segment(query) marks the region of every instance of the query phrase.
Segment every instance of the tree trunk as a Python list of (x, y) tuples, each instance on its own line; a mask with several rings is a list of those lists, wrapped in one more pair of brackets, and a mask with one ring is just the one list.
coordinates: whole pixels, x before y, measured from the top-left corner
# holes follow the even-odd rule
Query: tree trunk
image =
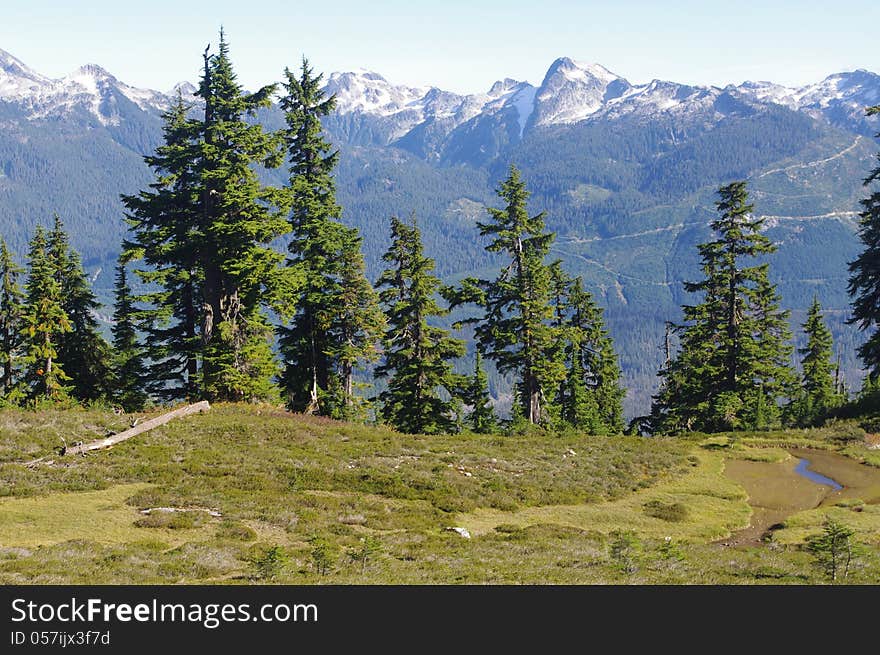
[(347, 407), (351, 407), (353, 404), (353, 367), (351, 363), (345, 360), (342, 365), (343, 378), (344, 382), (344, 402)]
[[(189, 342), (193, 344), (196, 336), (197, 317), (194, 302), (194, 294), (192, 284), (188, 283), (184, 288), (185, 318), (184, 332)], [(198, 391), (196, 384), (198, 372), (198, 359), (195, 353), (189, 351), (186, 358), (186, 369), (187, 373), (186, 388), (186, 394), (188, 399), (192, 399), (197, 395)]]
[(320, 411), (318, 375), (318, 363), (314, 319), (313, 313), (309, 311), (309, 317), (308, 321), (309, 327), (310, 351), (310, 361), (312, 376), (312, 383), (309, 403), (305, 410), (305, 414), (314, 414)]

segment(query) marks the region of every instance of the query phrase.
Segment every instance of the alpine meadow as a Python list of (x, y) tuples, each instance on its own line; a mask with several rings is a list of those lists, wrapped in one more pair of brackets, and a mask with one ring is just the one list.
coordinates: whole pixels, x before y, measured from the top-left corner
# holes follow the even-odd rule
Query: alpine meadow
[(716, 87), (660, 81), (635, 85), (600, 65), (557, 58), (539, 86), (506, 77), (478, 95), (393, 84), (374, 71), (324, 73), (304, 56), (253, 90), (241, 81), (232, 26), (180, 67), (200, 75), (166, 93), (131, 87), (94, 64), (53, 80), (0, 50), (0, 579), (5, 584), (669, 584), (880, 584), (880, 153), (880, 75), (860, 69), (794, 88), (763, 81)]

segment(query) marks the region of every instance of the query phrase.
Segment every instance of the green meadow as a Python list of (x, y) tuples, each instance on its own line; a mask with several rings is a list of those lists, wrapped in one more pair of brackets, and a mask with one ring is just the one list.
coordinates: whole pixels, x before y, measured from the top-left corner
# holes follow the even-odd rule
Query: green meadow
[[(826, 581), (804, 545), (830, 515), (855, 530), (856, 557), (846, 582), (876, 584), (880, 579), (880, 467), (869, 436), (851, 423), (826, 428), (768, 433), (653, 438), (564, 434), (421, 436), (291, 414), (269, 406), (217, 405), (204, 414), (179, 419), (103, 451), (63, 457), (54, 453), (61, 444), (92, 440), (128, 428), (131, 418), (100, 410), (0, 411), (0, 584), (250, 584), (273, 583), (316, 584), (818, 584)], [(800, 456), (846, 487), (838, 493), (794, 474)], [(26, 462), (46, 455), (48, 460), (28, 466)]]

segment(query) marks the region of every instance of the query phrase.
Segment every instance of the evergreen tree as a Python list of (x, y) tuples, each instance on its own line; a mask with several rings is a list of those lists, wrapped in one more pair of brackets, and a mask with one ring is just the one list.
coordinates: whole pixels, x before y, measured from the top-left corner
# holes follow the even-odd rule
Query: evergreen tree
[(335, 418), (350, 420), (361, 416), (359, 409), (360, 401), (355, 392), (354, 371), (360, 366), (376, 361), (379, 356), (378, 346), (386, 326), (386, 319), (379, 305), (379, 297), (366, 277), (365, 264), (361, 250), (362, 241), (356, 229), (346, 229), (340, 256), (342, 270), (340, 281), (340, 294), (334, 300), (328, 333), (327, 354), (335, 366), (331, 381), (331, 401), (328, 405), (329, 414)]
[[(569, 411), (569, 422), (574, 426), (594, 434), (618, 434), (624, 429), (622, 401), (626, 393), (620, 386), (621, 371), (611, 338), (605, 328), (602, 309), (596, 305), (590, 293), (584, 289), (582, 280), (579, 276), (573, 282), (568, 294), (568, 301), (571, 317), (568, 324), (571, 329), (570, 369), (569, 380), (578, 379), (587, 390), (586, 396), (579, 399), (577, 393), (572, 393)], [(574, 383), (575, 390), (580, 384)]]
[(205, 53), (202, 79), (197, 94), (205, 104), (200, 118), (187, 118), (188, 109), (180, 99), (165, 116), (164, 143), (147, 162), (157, 176), (149, 191), (124, 198), (134, 236), (127, 248), (153, 268), (138, 274), (159, 289), (138, 299), (152, 305), (144, 315), (149, 357), (158, 371), (151, 381), (151, 390), (166, 398), (201, 396), (214, 400), (249, 401), (272, 397), (277, 366), (270, 345), (271, 330), (265, 312), (269, 309), (286, 312), (297, 278), (297, 271), (281, 266), (284, 257), (269, 244), (290, 230), (286, 217), (289, 206), (289, 192), (259, 183), (258, 169), (279, 167), (283, 161), (283, 141), (281, 133), (267, 132), (251, 119), (258, 110), (270, 106), (275, 85), (266, 86), (252, 94), (245, 94), (236, 79), (222, 30), (218, 54)]
[(281, 350), (285, 366), (281, 381), (290, 407), (295, 410), (344, 418), (356, 413), (356, 395), (354, 391), (354, 371), (358, 366), (377, 359), (376, 345), (385, 326), (376, 295), (366, 277), (358, 231), (339, 222), (343, 211), (336, 201), (333, 171), (338, 161), (338, 153), (324, 137), (320, 121), (335, 108), (335, 97), (326, 97), (322, 88), (322, 75), (316, 75), (304, 58), (299, 76), (285, 68), (285, 94), (280, 103), (286, 118), (285, 142), (289, 161), (289, 190), (292, 195), (290, 257), (287, 265), (303, 277), (295, 302), (296, 312), (289, 327), (281, 330)]
[(28, 280), (26, 286), (25, 325), (25, 342), (27, 346), (27, 354), (23, 362), (26, 367), (23, 380), (29, 400), (64, 400), (68, 395), (68, 389), (65, 385), (69, 378), (58, 361), (57, 346), (62, 336), (72, 331), (72, 325), (63, 307), (62, 290), (56, 276), (56, 268), (49, 256), (47, 235), (43, 227), (38, 225), (30, 245), (28, 256)]
[(780, 400), (793, 398), (797, 389), (797, 377), (791, 365), (794, 347), (789, 343), (792, 335), (789, 325), (790, 312), (780, 309), (781, 298), (768, 278), (768, 264), (759, 266), (759, 273), (750, 304), (754, 323), (751, 339), (744, 340), (743, 352), (752, 354), (747, 361), (746, 375), (751, 375), (751, 390), (745, 389), (742, 393), (745, 400), (743, 418), (745, 425), (752, 429), (765, 429), (779, 426), (781, 421)]
[(802, 357), (802, 378), (800, 394), (792, 404), (791, 410), (794, 422), (803, 427), (812, 425), (822, 418), (828, 409), (838, 406), (842, 402), (835, 383), (832, 356), (833, 343), (832, 336), (822, 317), (821, 308), (818, 297), (814, 297), (805, 322), (802, 327), (807, 337), (807, 345), (797, 351)]
[(0, 391), (6, 400), (14, 400), (13, 394), (23, 356), (25, 308), (24, 301), (24, 293), (20, 286), (19, 279), (24, 269), (16, 263), (4, 239), (0, 239), (0, 367)]
[(620, 368), (610, 337), (605, 329), (601, 309), (595, 303), (590, 293), (583, 288), (582, 277), (573, 279), (565, 275), (557, 261), (550, 267), (553, 284), (554, 325), (560, 329), (562, 349), (561, 353), (567, 373), (560, 386), (557, 398), (561, 420), (570, 426), (591, 434), (603, 434), (620, 433), (623, 429), (623, 416), (622, 401), (625, 392), (619, 387)]
[(203, 275), (200, 265), (204, 240), (199, 211), (200, 188), (197, 174), (199, 121), (187, 119), (188, 107), (180, 95), (164, 115), (163, 142), (154, 153), (143, 158), (156, 177), (149, 187), (135, 195), (121, 197), (129, 212), (127, 220), (133, 236), (123, 244), (127, 259), (142, 259), (145, 266), (134, 271), (148, 289), (133, 299), (139, 306), (140, 326), (145, 335), (145, 355), (150, 364), (147, 370), (146, 387), (148, 394), (167, 401), (201, 397), (200, 364), (203, 342), (200, 336), (201, 312), (200, 291)]
[(461, 398), (462, 402), (471, 408), (463, 423), (473, 432), (479, 434), (489, 434), (495, 432), (498, 428), (498, 421), (492, 404), (488, 386), (488, 379), (482, 363), (482, 356), (478, 349), (475, 355), (475, 361), (474, 372), (462, 391)]
[(448, 314), (435, 300), (440, 284), (439, 279), (432, 274), (435, 264), (434, 260), (424, 256), (421, 235), (414, 218), (410, 223), (391, 217), (391, 244), (382, 259), (390, 265), (376, 283), (388, 317), (389, 327), (385, 339), (385, 361), (376, 370), (376, 376), (389, 378), (388, 389), (381, 394), (383, 418), (398, 430), (408, 433), (448, 433), (456, 430), (455, 407), (451, 399), (463, 385), (461, 377), (453, 372), (450, 360), (464, 355), (464, 343), (450, 337), (445, 329), (429, 325), (429, 319)]
[(281, 331), (281, 349), (285, 365), (282, 382), (290, 407), (297, 411), (331, 413), (329, 408), (321, 408), (321, 396), (327, 396), (335, 366), (328, 352), (335, 346), (327, 341), (334, 307), (338, 307), (343, 288), (341, 282), (343, 245), (351, 229), (339, 223), (342, 211), (335, 199), (335, 186), (332, 174), (338, 160), (338, 154), (322, 134), (321, 120), (335, 108), (335, 97), (325, 98), (321, 85), (322, 75), (316, 75), (304, 59), (299, 79), (290, 69), (285, 69), (285, 95), (280, 102), (286, 121), (285, 141), (289, 160), (289, 188), (294, 198), (290, 218), (292, 230), (289, 265), (298, 269), (303, 277), (303, 285), (296, 303), (296, 311), (290, 327)]
[(137, 331), (138, 317), (127, 275), (127, 264), (124, 257), (120, 257), (117, 265), (115, 283), (115, 297), (112, 333), (115, 359), (113, 368), (114, 380), (112, 398), (127, 411), (135, 411), (141, 409), (147, 401), (147, 395), (145, 391), (146, 379), (146, 371), (142, 349), (138, 341)]
[(47, 253), (54, 272), (55, 279), (61, 289), (62, 307), (71, 323), (71, 331), (60, 334), (57, 345), (57, 360), (70, 379), (70, 394), (79, 401), (92, 401), (107, 397), (111, 394), (112, 378), (110, 346), (101, 334), (95, 315), (100, 306), (82, 267), (79, 254), (70, 247), (69, 238), (59, 217), (56, 213), (52, 230), (49, 234)]
[[(864, 245), (862, 253), (849, 264), (850, 277), (848, 287), (849, 294), (854, 298), (852, 316), (849, 322), (857, 324), (861, 331), (872, 330), (866, 341), (858, 348), (858, 353), (868, 371), (869, 378), (874, 379), (880, 378), (880, 330), (877, 329), (880, 324), (880, 184), (880, 152), (877, 156), (878, 163), (863, 182), (866, 187), (876, 186), (869, 196), (861, 201), (863, 210), (860, 214), (858, 237)], [(867, 108), (867, 115), (880, 115), (880, 105)], [(876, 136), (880, 138), (880, 132)]]
[(246, 120), (260, 109), (269, 107), (277, 85), (269, 85), (247, 95), (238, 82), (229, 55), (228, 45), (221, 29), (218, 53), (214, 56), (204, 55), (204, 71), (197, 94), (205, 104), (200, 130), (198, 171), (202, 244), (199, 264), (204, 276), (201, 287), (202, 314), (201, 335), (204, 345), (201, 377), (204, 395), (213, 400), (246, 401), (265, 399), (271, 395), (276, 366), (269, 342), (271, 330), (264, 312), (265, 307), (282, 309), (295, 281), (294, 272), (281, 266), (284, 257), (270, 246), (274, 239), (291, 231), (286, 217), (289, 195), (285, 190), (263, 185), (257, 175), (257, 167), (277, 168), (283, 161), (283, 142), (280, 133), (266, 132), (259, 124)]
[(685, 284), (685, 290), (702, 295), (702, 303), (683, 306), (685, 324), (680, 327), (680, 352), (660, 372), (662, 383), (652, 408), (651, 425), (655, 432), (691, 430), (710, 431), (766, 427), (778, 421), (778, 401), (790, 394), (793, 376), (788, 360), (791, 350), (785, 342), (790, 336), (787, 324), (788, 313), (780, 309), (775, 287), (768, 281), (768, 264), (744, 266), (744, 261), (775, 252), (775, 245), (760, 232), (764, 220), (753, 216), (745, 182), (735, 182), (719, 189), (720, 200), (715, 203), (721, 215), (710, 224), (718, 238), (699, 246), (704, 277), (700, 282)]
[(483, 307), (484, 317), (462, 322), (476, 322), (475, 335), (481, 350), (495, 362), (500, 373), (515, 373), (517, 377), (514, 416), (520, 415), (530, 423), (546, 423), (553, 417), (549, 407), (566, 372), (558, 352), (560, 329), (552, 325), (553, 318), (551, 268), (545, 261), (555, 234), (545, 232), (544, 213), (528, 216), (526, 205), (529, 194), (518, 170), (511, 165), (509, 176), (496, 192), (506, 204), (504, 208), (488, 208), (492, 222), (478, 224), (481, 235), (493, 237), (487, 251), (504, 253), (508, 261), (497, 278), (491, 281), (468, 278), (462, 281), (461, 288), (446, 292), (452, 308), (468, 301)]

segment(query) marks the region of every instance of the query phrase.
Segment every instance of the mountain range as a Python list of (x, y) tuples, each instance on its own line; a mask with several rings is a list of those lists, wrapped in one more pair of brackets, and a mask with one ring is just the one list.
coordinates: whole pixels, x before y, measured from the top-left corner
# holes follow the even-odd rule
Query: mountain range
[[(635, 84), (601, 66), (562, 58), (552, 62), (539, 86), (505, 77), (483, 94), (462, 95), (436, 88), (393, 84), (377, 73), (363, 70), (328, 74), (325, 89), (337, 97), (337, 108), (324, 127), (341, 152), (337, 181), (346, 221), (360, 228), (371, 274), (378, 275), (390, 215), (417, 212), (429, 253), (447, 281), (469, 274), (490, 274), (498, 262), (484, 251), (474, 224), (496, 200), (493, 191), (512, 162), (522, 168), (534, 211), (546, 210), (548, 226), (558, 234), (553, 252), (597, 294), (621, 356), (630, 416), (646, 411), (660, 361), (665, 321), (680, 320), (680, 305), (688, 300), (681, 283), (699, 275), (695, 244), (707, 239), (717, 186), (735, 179), (748, 179), (756, 213), (767, 217), (767, 232), (779, 246), (771, 267), (796, 330), (814, 293), (820, 298), (837, 341), (843, 372), (853, 387), (861, 377), (854, 350), (862, 337), (847, 323), (846, 265), (858, 250), (855, 229), (864, 180), (877, 147), (871, 138), (880, 128), (876, 119), (866, 117), (864, 107), (880, 103), (880, 75), (864, 70), (838, 73), (814, 84), (791, 88), (764, 81), (725, 86), (695, 86), (660, 80)], [(109, 301), (110, 271), (126, 228), (119, 193), (134, 193), (151, 181), (142, 159), (161, 139), (161, 112), (178, 94), (195, 103), (193, 84), (183, 82), (164, 92), (132, 87), (97, 65), (86, 65), (60, 79), (49, 79), (0, 49), (0, 232), (21, 256), (35, 223), (48, 221), (56, 210), (66, 222), (103, 299)], [(275, 108), (258, 117), (270, 127), (281, 126), (281, 113)], [(502, 399), (507, 392), (506, 381), (493, 375), (493, 392)], [(269, 171), (267, 181), (282, 181), (284, 171)]]

